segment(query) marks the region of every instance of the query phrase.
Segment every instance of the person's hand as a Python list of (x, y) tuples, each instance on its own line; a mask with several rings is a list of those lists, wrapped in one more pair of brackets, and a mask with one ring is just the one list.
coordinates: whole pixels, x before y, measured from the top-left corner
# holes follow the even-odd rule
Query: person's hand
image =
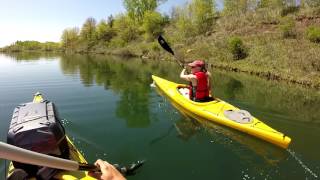
[(98, 159), (95, 163), (95, 165), (101, 170), (101, 174), (100, 172), (89, 172), (89, 175), (97, 179), (102, 180), (125, 180), (125, 179), (122, 175), (114, 166), (110, 164), (106, 161), (104, 161), (100, 159)]
[(188, 68), (188, 64), (183, 64), (184, 69), (187, 69)]

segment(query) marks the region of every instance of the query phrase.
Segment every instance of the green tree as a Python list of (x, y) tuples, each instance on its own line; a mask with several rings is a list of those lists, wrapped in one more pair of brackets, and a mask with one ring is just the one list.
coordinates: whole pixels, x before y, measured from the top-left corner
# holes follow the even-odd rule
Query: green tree
[(36, 41), (16, 41), (16, 42), (12, 44), (1, 49), (2, 51), (13, 52), (30, 51), (59, 51), (60, 49), (60, 44), (55, 42), (47, 42), (43, 43)]
[(15, 46), (19, 47), (19, 49), (24, 50), (40, 50), (42, 46), (40, 42), (36, 41), (17, 41), (15, 44)]
[(42, 43), (42, 50), (47, 51), (56, 51), (60, 49), (60, 47), (59, 43), (51, 42), (44, 42), (46, 43)]
[(161, 2), (163, 2), (166, 0), (124, 0), (123, 2), (126, 9), (130, 18), (131, 18), (138, 21), (138, 22), (142, 22), (144, 15), (147, 11), (155, 11), (155, 10)]
[(194, 24), (196, 27), (198, 33), (201, 34), (205, 33), (205, 32), (209, 31), (212, 26), (215, 13), (215, 1), (213, 0), (193, 0), (190, 5), (190, 9), (192, 10)]
[(101, 20), (100, 23), (97, 24), (96, 29), (96, 36), (98, 40), (106, 41), (110, 41), (116, 34), (115, 30), (108, 24), (107, 24), (105, 20)]
[(192, 23), (191, 14), (188, 12), (190, 12), (187, 6), (180, 8), (179, 7), (175, 9), (175, 19), (174, 19), (176, 27), (177, 27), (178, 31), (178, 35), (182, 36), (183, 38), (192, 36), (196, 35), (196, 29), (194, 25)]
[(76, 47), (79, 42), (79, 28), (75, 27), (73, 28), (68, 28), (64, 30), (61, 37), (61, 41), (63, 50), (68, 51), (68, 50), (73, 51), (74, 51)]
[(111, 29), (113, 27), (114, 19), (114, 18), (111, 14), (109, 17), (108, 15), (107, 23)]
[(261, 3), (265, 4), (266, 3), (262, 1), (274, 1), (272, 0), (258, 0), (260, 1), (254, 0), (224, 0), (224, 5), (223, 14), (226, 15), (237, 15), (240, 13), (244, 13), (250, 10), (254, 10), (259, 6), (260, 8), (261, 4), (260, 6)]
[(203, 34), (209, 31), (212, 27), (214, 21), (214, 17), (216, 12), (216, 8), (215, 1), (213, 0), (193, 0), (188, 4), (187, 4), (183, 7), (179, 7), (174, 9), (172, 15), (173, 21), (179, 31), (179, 34), (183, 35), (184, 37), (188, 37), (193, 36), (199, 34)]
[(88, 51), (95, 43), (96, 41), (96, 21), (95, 19), (90, 17), (90, 18), (87, 19), (83, 25), (80, 32), (80, 37), (84, 44), (85, 43), (87, 46)]
[(123, 42), (127, 43), (137, 38), (139, 34), (138, 24), (131, 18), (125, 15), (121, 15), (117, 17), (114, 22), (114, 27), (117, 33), (119, 39), (120, 38)]
[(152, 11), (147, 11), (144, 15), (142, 28), (146, 34), (146, 39), (148, 40), (153, 39), (159, 35), (163, 32), (163, 28), (164, 20), (160, 13)]

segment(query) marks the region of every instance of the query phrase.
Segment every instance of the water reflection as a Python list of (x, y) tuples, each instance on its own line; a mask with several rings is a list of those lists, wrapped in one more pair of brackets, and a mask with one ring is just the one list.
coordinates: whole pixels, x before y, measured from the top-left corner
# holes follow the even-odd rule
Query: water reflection
[[(18, 53), (4, 54), (16, 61), (37, 61), (43, 59), (47, 60), (52, 59), (61, 58), (60, 65), (63, 73), (67, 75), (79, 75), (84, 86), (90, 86), (94, 84), (102, 86), (107, 90), (110, 89), (117, 92), (123, 92), (129, 89), (130, 93), (132, 88), (136, 90), (140, 89), (141, 94), (150, 92), (145, 90), (146, 86), (151, 83), (150, 74), (156, 74), (166, 79), (177, 82), (185, 82), (179, 79), (180, 68), (173, 62), (158, 61), (135, 59), (121, 59), (121, 58), (98, 55), (68, 55), (52, 53), (45, 53), (30, 52), (26, 53)], [(304, 122), (308, 122), (320, 127), (320, 111), (318, 110), (320, 106), (320, 90), (306, 89), (298, 86), (285, 84), (274, 81), (268, 81), (260, 78), (238, 73), (225, 72), (215, 69), (208, 69), (213, 73), (212, 81), (214, 94), (218, 97), (230, 101), (235, 101), (244, 103), (261, 108), (266, 112), (271, 112), (274, 114), (291, 117), (290, 121)]]
[[(126, 120), (127, 127), (147, 127), (150, 123), (150, 111), (148, 105), (150, 103), (149, 96), (150, 92), (151, 74), (157, 74), (164, 78), (177, 82), (185, 82), (179, 79), (180, 68), (174, 63), (169, 62), (149, 61), (138, 59), (121, 59), (116, 57), (75, 55), (67, 56), (65, 55), (61, 57), (60, 65), (62, 70), (65, 74), (75, 74), (79, 73), (82, 83), (86, 86), (91, 86), (95, 84), (102, 86), (107, 90), (111, 90), (119, 94), (120, 99), (117, 105), (116, 115)], [(242, 108), (250, 110), (250, 112), (268, 123), (271, 121), (274, 128), (278, 129), (294, 137), (296, 130), (292, 131), (287, 127), (286, 122), (295, 122), (300, 123), (304, 122), (313, 123), (315, 127), (320, 127), (320, 111), (317, 110), (320, 105), (320, 96), (318, 91), (305, 89), (298, 86), (294, 86), (272, 81), (268, 81), (259, 78), (237, 73), (233, 73), (210, 69), (213, 74), (212, 82), (214, 95)]]
[[(123, 102), (118, 104), (124, 109), (122, 104), (130, 100), (137, 101), (142, 100), (141, 105), (147, 108), (149, 90), (148, 86), (151, 82), (150, 74), (156, 74), (166, 79), (177, 82), (185, 82), (179, 79), (180, 68), (176, 64), (171, 62), (134, 59), (121, 59), (116, 57), (83, 55), (65, 55), (50, 53), (14, 53), (5, 55), (17, 61), (33, 61), (61, 57), (60, 64), (63, 73), (67, 75), (79, 75), (83, 85), (89, 87), (95, 84), (102, 86), (107, 90), (111, 89), (122, 94)], [(212, 83), (215, 96), (230, 102), (243, 108), (249, 108), (255, 114), (263, 119), (267, 116), (279, 116), (279, 119), (302, 123), (306, 122), (311, 123), (316, 127), (320, 127), (320, 111), (318, 110), (320, 106), (320, 91), (316, 90), (308, 89), (293, 85), (289, 85), (273, 81), (268, 81), (255, 77), (239, 73), (226, 72), (215, 69), (208, 69), (213, 73)], [(137, 102), (130, 102), (131, 105), (137, 105)], [(128, 106), (127, 108), (134, 110)], [(119, 115), (126, 113), (118, 113)]]
[(7, 57), (11, 58), (12, 60), (19, 61), (39, 61), (39, 59), (43, 59), (47, 60), (52, 59), (59, 57), (60, 57), (61, 54), (60, 53), (46, 52), (20, 52), (18, 53), (9, 53), (3, 54)]
[[(248, 135), (226, 127), (213, 123), (205, 119), (199, 117), (194, 114), (187, 111), (179, 105), (175, 103), (171, 103), (185, 118), (178, 121), (175, 124), (177, 130), (180, 138), (187, 140), (198, 132), (201, 128), (210, 134), (210, 138), (212, 143), (217, 143), (222, 144), (229, 147), (228, 149), (232, 149), (236, 153), (238, 153), (240, 158), (247, 158), (246, 161), (254, 162), (254, 160), (252, 156), (244, 157), (242, 152), (248, 149), (261, 157), (270, 164), (274, 165), (280, 162), (285, 159), (288, 155), (284, 150), (273, 145), (256, 138)], [(241, 146), (237, 145), (241, 143)], [(235, 141), (236, 143), (232, 142)]]
[(110, 89), (119, 94), (120, 99), (117, 104), (116, 115), (122, 119), (125, 119), (127, 127), (136, 128), (141, 128), (148, 127), (150, 124), (149, 95), (151, 91), (149, 86), (151, 82), (151, 74), (159, 71), (166, 74), (175, 73), (176, 71), (175, 66), (168, 67), (165, 63), (143, 61), (139, 59), (130, 59), (124, 60), (116, 57), (96, 56), (73, 55), (69, 56), (62, 56), (61, 59), (60, 64), (62, 71), (66, 74), (75, 74), (79, 72), (82, 83), (86, 86), (91, 86), (95, 84), (102, 86), (107, 90)]
[[(320, 128), (320, 111), (318, 110), (320, 106), (320, 91), (313, 89), (305, 89), (305, 88), (275, 81), (268, 81), (260, 78), (238, 73), (233, 73), (216, 70), (213, 77), (213, 80), (215, 95), (220, 98), (230, 102), (243, 108), (247, 108), (244, 106), (250, 106), (253, 112), (271, 113), (274, 117), (276, 115), (288, 118), (289, 117), (288, 121), (303, 122), (313, 123)], [(265, 114), (264, 113), (261, 119), (264, 119)], [(260, 107), (257, 111), (256, 107)], [(243, 104), (236, 104), (240, 102)], [(238, 102), (233, 102), (235, 100)]]
[(150, 111), (148, 106), (149, 104), (149, 99), (147, 95), (148, 88), (142, 87), (137, 87), (130, 90), (126, 89), (128, 90), (123, 91), (120, 97), (120, 101), (117, 104), (117, 108), (116, 112), (117, 116), (121, 118), (126, 120), (126, 123), (127, 127), (135, 128), (140, 127), (148, 127), (150, 124)]
[[(254, 156), (243, 156), (244, 154), (248, 154), (254, 153), (266, 161), (270, 165), (275, 165), (280, 162), (284, 160), (289, 154), (281, 148), (275, 146), (269, 143), (238, 131), (224, 126), (219, 125), (197, 116), (195, 114), (185, 110), (184, 108), (170, 100), (171, 105), (180, 112), (182, 116), (180, 119), (176, 120), (173, 124), (177, 132), (180, 139), (187, 141), (198, 133), (202, 132), (203, 130), (209, 133), (210, 137), (212, 143), (218, 143), (228, 147), (228, 149), (231, 149), (237, 154), (244, 160), (254, 164), (255, 158)], [(166, 94), (158, 88), (154, 89), (162, 96), (166, 99)], [(251, 151), (247, 153), (243, 153), (243, 151), (247, 151)]]
[(242, 93), (241, 91), (243, 88), (243, 86), (241, 82), (233, 78), (232, 77), (226, 85), (225, 93), (226, 93), (228, 99), (230, 99), (234, 100), (236, 98), (237, 94), (241, 94)]
[[(68, 118), (72, 119), (73, 124), (69, 125), (68, 132), (86, 143), (78, 146), (88, 153), (89, 160), (99, 157), (93, 153), (107, 149), (109, 153), (107, 157), (117, 159), (113, 154), (119, 154), (119, 149), (124, 149), (123, 153), (119, 156), (126, 160), (128, 152), (139, 154), (142, 148), (150, 153), (150, 159), (155, 160), (144, 171), (144, 175), (149, 173), (146, 179), (153, 177), (156, 169), (166, 167), (166, 172), (172, 170), (169, 174), (176, 179), (182, 175), (189, 176), (183, 179), (191, 179), (199, 175), (201, 180), (210, 177), (229, 179), (223, 169), (228, 168), (235, 177), (242, 173), (248, 180), (247, 174), (253, 174), (258, 179), (304, 179), (308, 177), (300, 162), (302, 162), (315, 173), (319, 175), (319, 144), (316, 143), (319, 138), (320, 120), (320, 95), (319, 91), (262, 79), (239, 73), (226, 72), (214, 69), (210, 69), (213, 75), (212, 82), (215, 96), (248, 111), (274, 128), (291, 136), (293, 140), (290, 148), (299, 158), (299, 162), (292, 158), (287, 158), (288, 153), (277, 148), (270, 144), (246, 135), (191, 116), (181, 111), (182, 115), (174, 111), (168, 100), (162, 103), (169, 106), (169, 112), (161, 112), (162, 107), (158, 106), (160, 99), (151, 87), (151, 73), (175, 82), (185, 82), (179, 79), (180, 68), (173, 62), (132, 59), (122, 59), (115, 57), (78, 55), (26, 54), (21, 54), (10, 55), (11, 59), (1, 56), (0, 73), (1, 91), (7, 96), (0, 96), (1, 102), (1, 136), (4, 140), (13, 106), (25, 100), (37, 88), (42, 88), (46, 94), (51, 95), (57, 102)], [(98, 137), (107, 130), (103, 127), (108, 127), (107, 133), (113, 138)], [(186, 167), (191, 169), (200, 174), (185, 173)], [(169, 160), (177, 171), (165, 166)], [(95, 128), (95, 133), (88, 133), (87, 128)], [(32, 63), (39, 60), (43, 63)], [(111, 143), (115, 147), (109, 149)], [(10, 68), (16, 68), (14, 73)], [(205, 169), (197, 165), (202, 164)], [(272, 166), (269, 170), (265, 166)], [(131, 128), (144, 128), (143, 130)]]
[(165, 133), (159, 136), (152, 139), (149, 143), (149, 145), (153, 145), (159, 142), (169, 136), (172, 131), (174, 128), (174, 126), (171, 126)]
[[(182, 139), (183, 140), (187, 141), (188, 140), (197, 133), (200, 129), (199, 123), (197, 123), (192, 119), (186, 118), (189, 116), (186, 116), (182, 117), (177, 121), (174, 124), (175, 128), (178, 133), (178, 137)], [(181, 111), (180, 111), (181, 113), (183, 112)]]

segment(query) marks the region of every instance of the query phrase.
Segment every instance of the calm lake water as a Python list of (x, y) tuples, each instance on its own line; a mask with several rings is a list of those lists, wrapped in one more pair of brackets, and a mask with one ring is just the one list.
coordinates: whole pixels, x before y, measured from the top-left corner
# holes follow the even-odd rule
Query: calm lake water
[[(144, 61), (139, 59), (122, 59), (113, 57), (80, 55), (66, 56), (43, 54), (26, 54), (0, 55), (0, 137), (2, 141), (6, 141), (6, 135), (14, 107), (18, 104), (31, 101), (34, 93), (38, 91), (42, 92), (46, 99), (53, 101), (64, 119), (66, 131), (89, 162), (94, 162), (98, 157), (114, 163), (127, 164), (134, 161), (143, 159), (147, 160), (146, 164), (142, 167), (136, 175), (128, 178), (133, 180), (144, 179), (148, 180), (179, 179), (185, 180), (204, 179), (318, 179), (320, 175), (320, 94), (318, 90), (307, 89), (294, 85), (270, 81), (242, 74), (232, 73), (211, 69), (213, 76), (213, 90), (216, 96), (234, 105), (247, 110), (272, 127), (286, 134), (292, 138), (292, 143), (287, 150), (279, 148), (250, 136), (205, 121), (201, 122), (189, 118), (173, 107), (166, 97), (161, 96), (155, 88), (150, 87), (152, 74), (174, 81), (184, 82), (178, 78), (180, 71), (178, 66), (171, 62)], [(5, 176), (5, 166), (4, 161), (0, 159), (0, 180)]]

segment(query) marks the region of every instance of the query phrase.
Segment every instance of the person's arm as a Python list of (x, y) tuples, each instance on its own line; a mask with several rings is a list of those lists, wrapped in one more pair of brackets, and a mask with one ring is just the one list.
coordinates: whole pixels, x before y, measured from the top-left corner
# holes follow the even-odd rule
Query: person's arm
[(207, 75), (208, 88), (209, 92), (209, 96), (214, 97), (211, 91), (211, 80), (210, 82), (211, 78), (211, 73), (207, 71), (206, 73)]
[(186, 70), (185, 68), (181, 71), (180, 75), (180, 79), (181, 78), (187, 81), (190, 81), (190, 78), (188, 74), (185, 74)]
[(102, 180), (126, 180), (118, 170), (112, 165), (107, 162), (100, 159), (98, 159), (95, 163), (95, 164), (99, 169), (100, 167), (101, 173), (93, 172), (89, 172), (89, 175), (97, 179)]

